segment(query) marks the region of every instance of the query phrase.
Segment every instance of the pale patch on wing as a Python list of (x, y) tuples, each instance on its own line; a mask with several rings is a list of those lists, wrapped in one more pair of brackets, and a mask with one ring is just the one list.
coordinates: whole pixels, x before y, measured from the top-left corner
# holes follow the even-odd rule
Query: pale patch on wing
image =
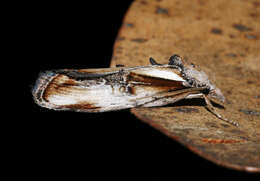
[(201, 93), (197, 93), (199, 94), (192, 94), (188, 95), (185, 99), (190, 99), (197, 98), (201, 98), (203, 94)]
[[(54, 88), (51, 89), (51, 92), (46, 93), (45, 100), (51, 105), (56, 106), (56, 109), (61, 109), (74, 108), (79, 111), (92, 112), (98, 112), (115, 110), (122, 109), (131, 108), (136, 106), (140, 104), (140, 105), (153, 98), (150, 96), (156, 94), (156, 90), (143, 87), (141, 87), (137, 90), (138, 94), (133, 95), (125, 92), (120, 92), (120, 86), (116, 86), (111, 87), (110, 85), (101, 85), (93, 89), (92, 88), (82, 87), (72, 86), (74, 87), (63, 87), (58, 90)], [(147, 97), (145, 100), (141, 98)], [(87, 104), (89, 106), (83, 106)]]
[(75, 98), (75, 97), (60, 95), (55, 94), (53, 95), (48, 96), (48, 102), (49, 102), (56, 105), (66, 105), (77, 104), (78, 102)]
[[(129, 95), (125, 93), (119, 91), (120, 86), (101, 85), (94, 87), (96, 88), (90, 87), (86, 87), (74, 86), (64, 87), (57, 89), (54, 87), (58, 85), (52, 84), (53, 88), (49, 89), (50, 92), (46, 93), (45, 100), (50, 104), (55, 106), (59, 109), (68, 108), (74, 108), (73, 105), (77, 106), (76, 110), (81, 111), (91, 112), (98, 111), (107, 111), (120, 109), (134, 107), (135, 105), (135, 100), (136, 96)], [(87, 104), (89, 106), (83, 106)]]
[(155, 68), (150, 68), (146, 69), (136, 70), (131, 71), (133, 72), (144, 75), (154, 77), (165, 79), (177, 81), (186, 81), (183, 78), (173, 71)]

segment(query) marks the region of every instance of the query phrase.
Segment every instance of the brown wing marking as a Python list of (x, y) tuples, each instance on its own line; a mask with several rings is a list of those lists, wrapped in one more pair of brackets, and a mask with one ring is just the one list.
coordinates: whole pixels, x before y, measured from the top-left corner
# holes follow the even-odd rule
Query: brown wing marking
[[(188, 88), (183, 85), (182, 81), (177, 81), (164, 79), (156, 77), (153, 77), (145, 75), (138, 74), (131, 72), (128, 76), (128, 78), (127, 79), (129, 84), (131, 84), (133, 89), (137, 86), (140, 86), (146, 88), (153, 89), (160, 92), (163, 91), (169, 91), (185, 89)], [(133, 90), (132, 90), (132, 92), (136, 92)]]
[(69, 94), (77, 90), (77, 88), (75, 87), (79, 85), (77, 81), (71, 79), (64, 75), (60, 74), (59, 74), (49, 83), (45, 90), (43, 94), (43, 100), (44, 98), (47, 102), (48, 100), (48, 96), (56, 94)]
[(69, 105), (61, 106), (61, 108), (65, 108), (77, 111), (77, 110), (82, 111), (86, 110), (84, 111), (88, 112), (94, 112), (95, 109), (98, 109), (96, 110), (97, 112), (100, 107), (94, 106), (93, 104), (87, 103), (80, 103), (78, 104), (73, 104)]

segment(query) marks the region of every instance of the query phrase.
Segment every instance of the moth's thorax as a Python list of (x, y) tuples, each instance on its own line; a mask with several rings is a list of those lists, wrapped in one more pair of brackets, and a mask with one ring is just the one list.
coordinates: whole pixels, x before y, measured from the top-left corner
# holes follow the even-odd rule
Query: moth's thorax
[(204, 73), (206, 72), (200, 71), (196, 69), (191, 65), (188, 66), (182, 69), (182, 74), (186, 79), (187, 81), (191, 82), (193, 86), (202, 87), (202, 86), (205, 87), (213, 88), (214, 87), (210, 82), (207, 75)]

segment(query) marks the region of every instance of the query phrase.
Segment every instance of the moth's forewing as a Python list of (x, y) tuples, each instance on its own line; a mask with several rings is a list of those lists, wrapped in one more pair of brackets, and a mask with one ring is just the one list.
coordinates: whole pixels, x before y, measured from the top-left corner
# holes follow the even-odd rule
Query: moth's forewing
[(130, 108), (143, 105), (147, 102), (150, 102), (152, 96), (162, 92), (166, 92), (183, 89), (187, 88), (183, 84), (184, 79), (181, 77), (180, 72), (176, 69), (170, 68), (163, 66), (143, 66), (145, 67), (121, 68), (95, 69), (65, 70), (50, 71), (40, 76), (34, 89), (33, 93), (36, 103), (44, 107), (61, 110), (70, 110), (86, 112), (98, 112), (107, 111)]

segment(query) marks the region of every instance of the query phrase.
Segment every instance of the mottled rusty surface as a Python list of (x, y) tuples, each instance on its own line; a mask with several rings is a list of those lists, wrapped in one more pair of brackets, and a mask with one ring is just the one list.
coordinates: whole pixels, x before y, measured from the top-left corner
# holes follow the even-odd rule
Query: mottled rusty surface
[(117, 64), (123, 64), (127, 66), (148, 65), (148, 57), (153, 57), (160, 63), (167, 63), (169, 57), (175, 53), (180, 55), (203, 69), (223, 92), (226, 98), (225, 109), (217, 108), (220, 113), (226, 117), (240, 123), (238, 128), (230, 125), (218, 119), (204, 108), (202, 100), (184, 101), (164, 107), (156, 108), (144, 108), (132, 109), (133, 114), (170, 137), (180, 142), (201, 156), (216, 163), (227, 167), (252, 172), (260, 172), (260, 101), (259, 97), (260, 91), (260, 1), (254, 0), (217, 0), (198, 0), (194, 1), (186, 0), (137, 0), (132, 5), (127, 13), (115, 44), (113, 57), (111, 65), (113, 67)]

